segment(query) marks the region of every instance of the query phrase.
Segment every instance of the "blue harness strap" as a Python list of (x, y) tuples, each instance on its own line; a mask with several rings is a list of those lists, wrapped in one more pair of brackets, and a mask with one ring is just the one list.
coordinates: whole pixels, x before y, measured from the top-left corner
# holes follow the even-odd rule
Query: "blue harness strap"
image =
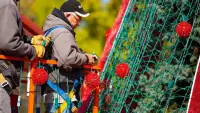
[(45, 37), (49, 35), (52, 31), (58, 28), (65, 28), (65, 26), (55, 26), (46, 31), (44, 35)]
[[(63, 90), (53, 83), (52, 81), (48, 80), (47, 83), (50, 87), (64, 99), (67, 103), (69, 105), (71, 104), (71, 100), (66, 94)], [(68, 106), (66, 107), (70, 108), (70, 106)]]
[[(65, 28), (65, 26), (55, 26), (51, 28), (45, 32), (44, 36), (46, 37), (54, 30), (58, 28)], [(42, 46), (45, 46), (46, 45), (46, 41), (43, 41)]]
[[(71, 109), (75, 107), (74, 103), (71, 103), (71, 100), (65, 92), (51, 81), (49, 80), (48, 79), (47, 84), (57, 93), (66, 101), (68, 106), (67, 107), (64, 111), (66, 111), (63, 113), (69, 113), (70, 110), (68, 109)], [(75, 78), (74, 85), (76, 88), (79, 84), (80, 86), (80, 82), (76, 79)], [(55, 112), (56, 110), (59, 106), (58, 106), (55, 108), (51, 109), (51, 112)], [(74, 88), (71, 90), (75, 90), (76, 91)], [(67, 111), (69, 112), (66, 112)]]

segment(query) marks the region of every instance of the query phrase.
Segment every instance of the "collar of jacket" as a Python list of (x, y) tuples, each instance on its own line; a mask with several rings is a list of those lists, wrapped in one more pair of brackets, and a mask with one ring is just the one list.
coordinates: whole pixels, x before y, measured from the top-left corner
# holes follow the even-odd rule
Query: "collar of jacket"
[[(53, 12), (52, 10), (52, 15), (53, 15), (61, 19), (71, 26), (72, 28), (72, 26), (68, 19), (66, 18), (65, 17), (63, 12), (56, 8), (54, 8)], [(73, 35), (74, 37), (75, 35), (75, 33), (73, 29), (68, 29)]]
[(13, 0), (17, 6), (17, 2), (20, 0)]

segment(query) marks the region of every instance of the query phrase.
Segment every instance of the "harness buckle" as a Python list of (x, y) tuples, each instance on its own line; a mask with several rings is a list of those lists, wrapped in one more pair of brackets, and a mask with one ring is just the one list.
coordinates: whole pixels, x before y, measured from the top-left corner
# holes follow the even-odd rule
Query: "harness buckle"
[(12, 89), (11, 86), (10, 86), (8, 81), (6, 80), (0, 84), (2, 88), (4, 88), (9, 95), (12, 93)]

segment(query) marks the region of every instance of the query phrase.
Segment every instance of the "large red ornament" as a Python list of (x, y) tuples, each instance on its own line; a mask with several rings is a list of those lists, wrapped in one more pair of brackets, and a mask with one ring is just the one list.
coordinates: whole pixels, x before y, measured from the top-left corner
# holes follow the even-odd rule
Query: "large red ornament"
[(123, 78), (128, 75), (130, 69), (129, 68), (128, 64), (124, 63), (121, 63), (117, 65), (116, 68), (115, 72), (117, 76), (120, 76), (118, 77)]
[(42, 85), (46, 83), (48, 79), (48, 73), (46, 72), (47, 71), (41, 68), (36, 68), (33, 73), (32, 76), (33, 83), (37, 85)]
[(176, 33), (180, 36), (178, 37), (185, 38), (189, 37), (190, 34), (192, 29), (191, 23), (190, 25), (188, 22), (181, 22), (177, 25), (176, 29)]
[(85, 80), (86, 86), (92, 89), (94, 89), (99, 86), (100, 82), (100, 78), (98, 74), (93, 72), (88, 73), (85, 77)]

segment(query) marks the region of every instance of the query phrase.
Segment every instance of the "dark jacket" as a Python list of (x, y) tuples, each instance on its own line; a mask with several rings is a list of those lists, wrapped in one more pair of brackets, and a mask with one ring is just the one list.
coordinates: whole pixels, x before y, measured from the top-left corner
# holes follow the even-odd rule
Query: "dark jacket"
[[(24, 42), (23, 35), (23, 31), (22, 24), (20, 16), (20, 14), (16, 5), (17, 0), (0, 0), (0, 54), (19, 57), (27, 57), (31, 59), (32, 59), (36, 56), (36, 52), (35, 48), (31, 45), (27, 43)], [(19, 79), (20, 64), (23, 64), (18, 62), (17, 63), (12, 61), (11, 67), (13, 68), (12, 71), (14, 72), (8, 72), (5, 74), (3, 74), (12, 78), (13, 78), (14, 75), (16, 79), (16, 73)], [(19, 81), (20, 80), (14, 79), (15, 83), (18, 83), (14, 85), (18, 85)], [(19, 72), (16, 72), (14, 68), (17, 68), (15, 69)], [(12, 65), (14, 64), (15, 66)], [(11, 84), (12, 86), (12, 83)]]
[[(51, 73), (49, 75), (49, 79), (54, 82), (64, 83), (68, 82), (69, 84), (73, 84), (74, 79), (75, 79), (78, 71), (79, 74), (80, 69), (86, 62), (87, 64), (87, 57), (79, 48), (76, 42), (74, 30), (72, 29), (71, 25), (68, 20), (64, 17), (64, 15), (60, 10), (56, 9), (54, 9), (52, 13), (53, 14), (48, 15), (47, 19), (43, 27), (43, 32), (45, 32), (49, 30), (51, 28), (55, 26), (63, 26), (66, 28), (58, 28), (52, 31), (49, 35), (53, 41), (51, 52), (48, 53), (51, 53), (50, 58), (51, 59), (57, 60), (57, 64), (58, 70), (55, 71), (55, 70)], [(78, 75), (82, 75), (82, 73)], [(59, 74), (58, 72), (59, 69)]]

